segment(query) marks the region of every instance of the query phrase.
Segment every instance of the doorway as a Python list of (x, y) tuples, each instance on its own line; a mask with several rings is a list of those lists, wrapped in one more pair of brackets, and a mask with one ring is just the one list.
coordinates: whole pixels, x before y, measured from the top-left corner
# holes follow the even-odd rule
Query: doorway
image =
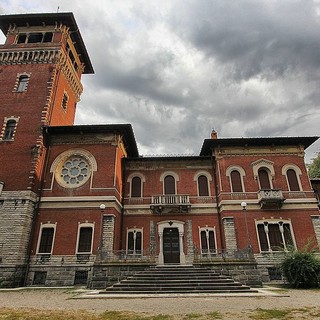
[(163, 247), (164, 263), (180, 263), (180, 257), (179, 236), (179, 232), (178, 228), (164, 228), (163, 233)]

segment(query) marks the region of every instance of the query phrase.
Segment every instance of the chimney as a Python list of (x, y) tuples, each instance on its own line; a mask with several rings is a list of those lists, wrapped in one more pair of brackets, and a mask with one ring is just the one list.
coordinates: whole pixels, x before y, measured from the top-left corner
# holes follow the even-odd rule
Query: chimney
[(211, 139), (215, 140), (216, 139), (218, 138), (217, 133), (213, 128), (211, 134)]

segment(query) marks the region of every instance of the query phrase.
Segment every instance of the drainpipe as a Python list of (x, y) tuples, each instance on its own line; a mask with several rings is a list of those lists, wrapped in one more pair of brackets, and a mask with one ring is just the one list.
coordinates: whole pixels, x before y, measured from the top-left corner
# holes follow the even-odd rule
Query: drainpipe
[[(212, 149), (211, 156), (212, 168), (214, 185), (215, 193), (216, 206), (218, 219), (219, 233), (220, 237), (219, 238), (222, 252), (223, 254), (225, 250), (225, 246), (222, 230), (222, 228), (221, 213), (219, 203), (219, 197), (218, 193), (219, 189), (218, 188), (218, 184), (216, 170), (217, 165), (215, 156), (213, 156), (214, 149)], [(224, 253), (223, 256), (224, 258)]]

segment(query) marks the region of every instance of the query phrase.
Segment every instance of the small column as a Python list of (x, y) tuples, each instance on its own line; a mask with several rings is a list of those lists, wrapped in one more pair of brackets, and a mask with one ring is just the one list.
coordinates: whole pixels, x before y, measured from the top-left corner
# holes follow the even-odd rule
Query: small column
[(185, 264), (186, 262), (185, 263), (185, 258), (183, 242), (183, 232), (179, 232), (179, 238), (180, 254), (180, 264)]
[(163, 232), (159, 232), (159, 254), (158, 261), (159, 265), (163, 265), (164, 263), (163, 246)]

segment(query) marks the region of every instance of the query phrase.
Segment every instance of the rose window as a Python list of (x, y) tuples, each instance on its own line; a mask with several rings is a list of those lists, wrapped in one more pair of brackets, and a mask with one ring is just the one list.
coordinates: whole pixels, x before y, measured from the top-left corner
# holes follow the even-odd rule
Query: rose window
[(90, 175), (90, 167), (87, 161), (82, 157), (78, 156), (79, 157), (72, 157), (65, 161), (60, 168), (59, 173), (60, 177), (59, 181), (61, 185), (69, 187), (77, 187), (83, 184), (89, 179)]

